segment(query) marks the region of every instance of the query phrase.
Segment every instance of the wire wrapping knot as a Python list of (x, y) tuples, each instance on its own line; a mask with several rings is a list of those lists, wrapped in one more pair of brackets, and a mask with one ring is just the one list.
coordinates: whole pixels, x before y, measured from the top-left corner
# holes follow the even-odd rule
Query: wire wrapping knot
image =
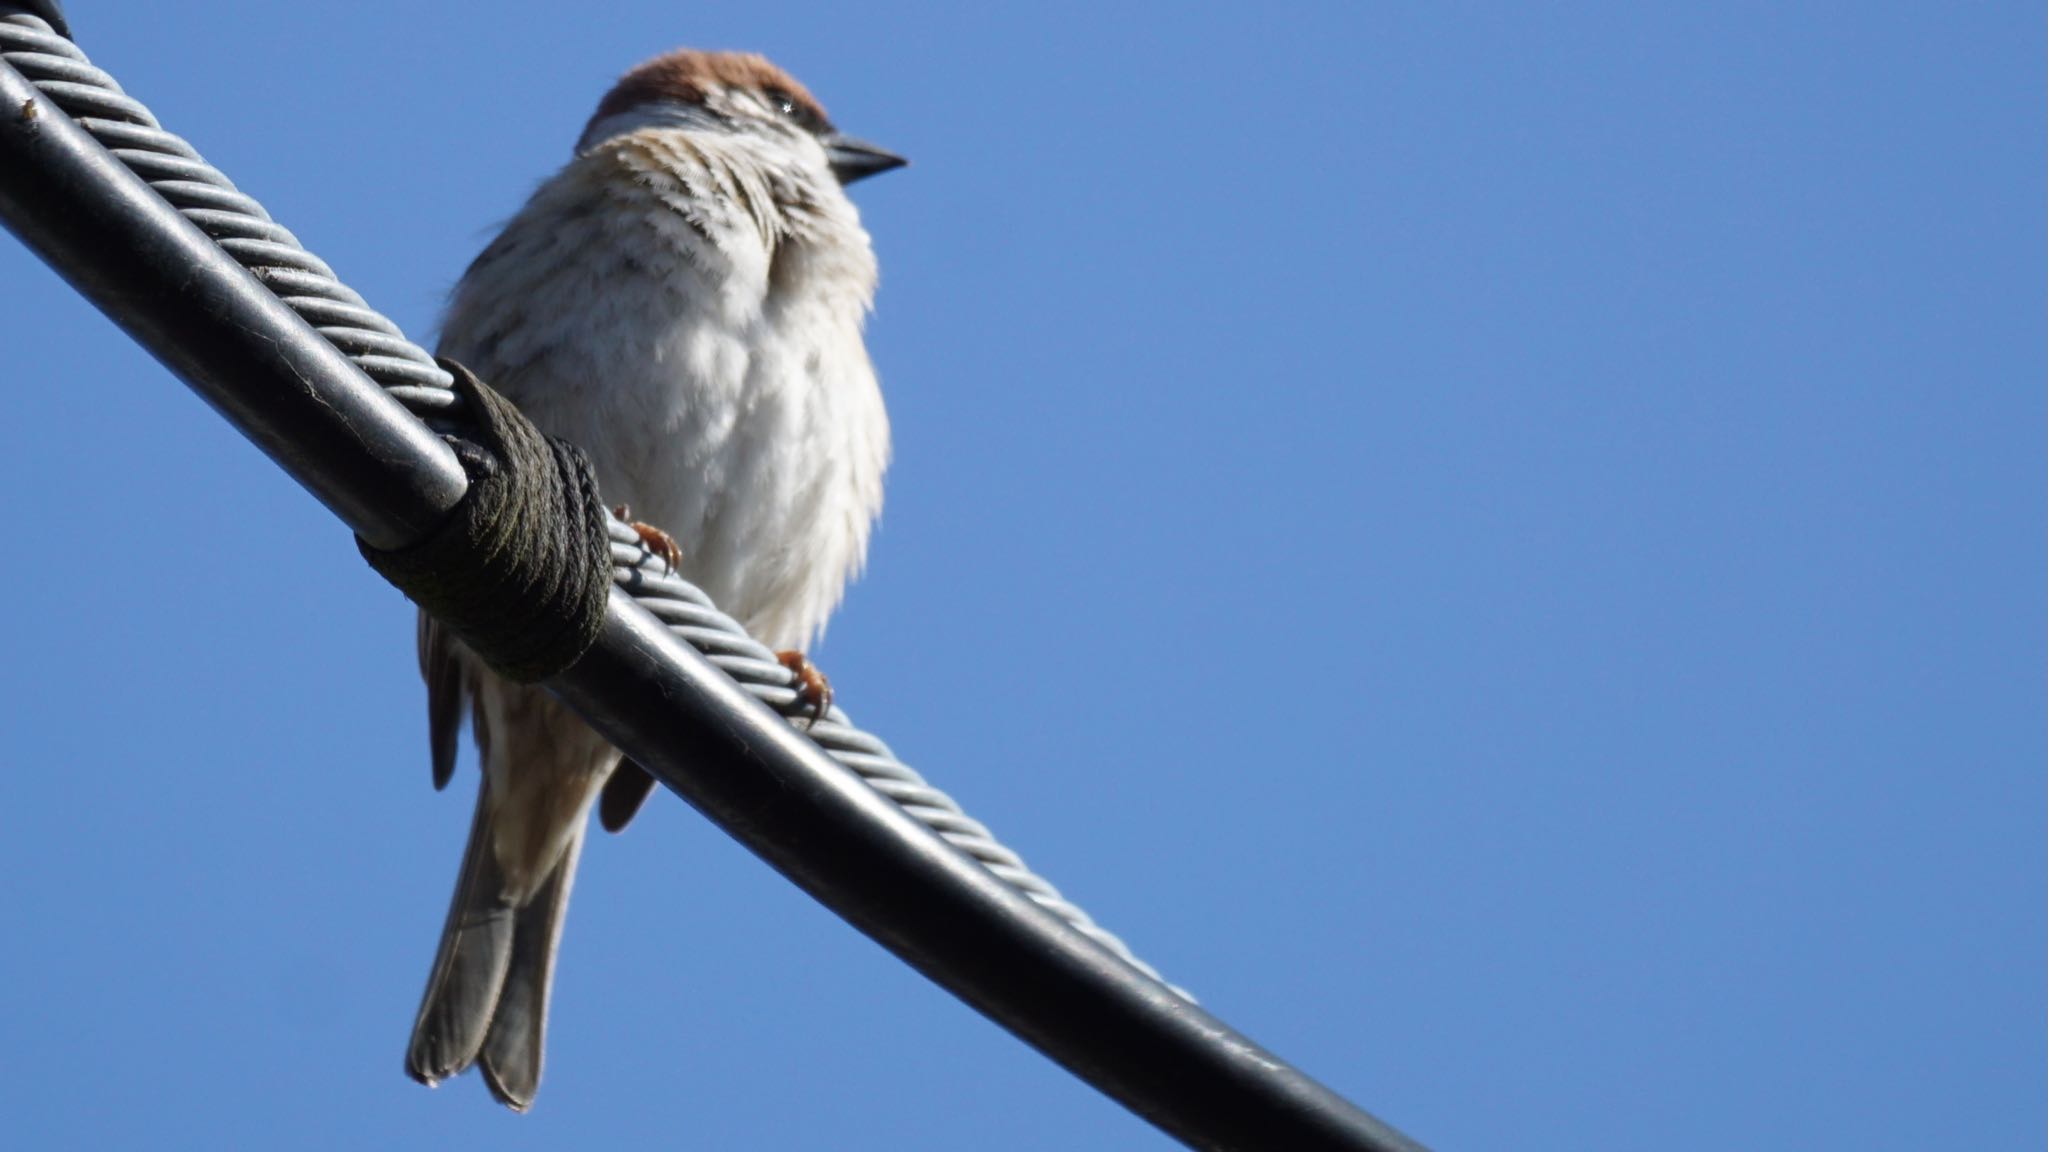
[(613, 573), (604, 507), (591, 463), (575, 445), (542, 434), (517, 408), (457, 361), (441, 358), (478, 429), (476, 439), (447, 436), (471, 482), (467, 494), (433, 535), (401, 550), (379, 550), (357, 540), (368, 564), (457, 635), (499, 673), (517, 682), (537, 682), (571, 667), (593, 643), (602, 624)]

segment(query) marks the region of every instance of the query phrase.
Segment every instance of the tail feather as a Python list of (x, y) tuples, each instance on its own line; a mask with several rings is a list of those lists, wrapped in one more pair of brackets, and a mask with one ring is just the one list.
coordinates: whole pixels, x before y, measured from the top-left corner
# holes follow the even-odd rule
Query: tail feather
[(414, 1079), (431, 1086), (464, 1070), (474, 1063), (483, 1045), (514, 955), (517, 911), (504, 897), (505, 882), (494, 852), (488, 789), (480, 787), (476, 812), (444, 931), (408, 1048), (407, 1071)]
[(510, 960), (481, 1054), (482, 1072), (494, 1096), (516, 1111), (525, 1111), (531, 1104), (539, 1084), (544, 1058), (545, 1034), (552, 970), (584, 837), (585, 824), (580, 821), (552, 875), (519, 913), (510, 946)]
[[(617, 753), (544, 690), (465, 673), (474, 695), (477, 741), (484, 763), (469, 838), (454, 894), (407, 1051), (406, 1069), (413, 1078), (430, 1086), (480, 1064), (488, 1087), (501, 1102), (521, 1112), (531, 1105), (541, 1076), (550, 983), (566, 909), (592, 806), (617, 760)], [(423, 645), (435, 634), (423, 627)]]

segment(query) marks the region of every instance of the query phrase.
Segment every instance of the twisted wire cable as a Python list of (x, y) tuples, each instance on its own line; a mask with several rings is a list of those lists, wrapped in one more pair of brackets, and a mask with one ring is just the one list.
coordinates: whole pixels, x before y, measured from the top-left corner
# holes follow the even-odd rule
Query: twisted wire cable
[[(449, 375), (392, 322), (339, 280), (334, 271), (180, 137), (162, 128), (151, 112), (42, 19), (0, 1), (0, 59), (4, 59), (406, 408), (437, 429), (447, 429), (463, 415)], [(825, 751), (910, 815), (1001, 879), (1138, 970), (1164, 983), (1157, 972), (1037, 874), (946, 794), (899, 760), (881, 739), (856, 727), (836, 704), (806, 731)], [(665, 569), (665, 562), (647, 552), (634, 529), (612, 516), (608, 524), (615, 584), (759, 700), (792, 721), (810, 713), (790, 670), (697, 588)]]

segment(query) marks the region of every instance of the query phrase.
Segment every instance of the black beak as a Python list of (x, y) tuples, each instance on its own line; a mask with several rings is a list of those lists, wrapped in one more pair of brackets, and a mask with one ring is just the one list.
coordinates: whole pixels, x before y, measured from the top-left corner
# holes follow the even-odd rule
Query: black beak
[(843, 186), (874, 175), (907, 165), (909, 161), (901, 156), (864, 141), (836, 132), (820, 137), (820, 142), (824, 146), (832, 172)]

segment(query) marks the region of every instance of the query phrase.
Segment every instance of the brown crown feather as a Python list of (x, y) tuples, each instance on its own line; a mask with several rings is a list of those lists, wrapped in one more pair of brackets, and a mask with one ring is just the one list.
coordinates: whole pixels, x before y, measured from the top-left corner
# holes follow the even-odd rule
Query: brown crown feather
[(701, 104), (708, 90), (715, 87), (751, 90), (757, 92), (778, 91), (789, 96), (806, 118), (829, 124), (825, 111), (807, 89), (787, 73), (759, 54), (678, 49), (643, 63), (628, 71), (602, 99), (590, 123), (651, 103), (662, 102)]

